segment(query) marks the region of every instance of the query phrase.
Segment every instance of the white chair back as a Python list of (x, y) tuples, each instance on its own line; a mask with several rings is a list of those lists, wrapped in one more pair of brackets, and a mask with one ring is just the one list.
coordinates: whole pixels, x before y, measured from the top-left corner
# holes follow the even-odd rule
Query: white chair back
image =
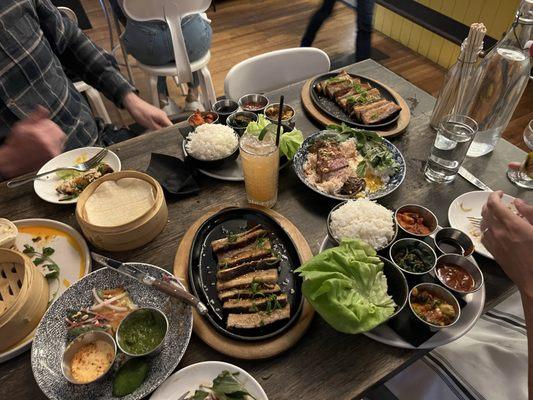
[(329, 71), (330, 67), (330, 61), (328, 55), (318, 48), (308, 47), (304, 48), (291, 48), (274, 51), (256, 56), (243, 61), (233, 66), (226, 76), (225, 81), (225, 94), (227, 98), (237, 100), (242, 96), (249, 93), (261, 93), (273, 90)]
[(211, 0), (122, 0), (122, 8), (126, 16), (137, 21), (144, 21), (157, 20), (166, 22), (170, 30), (179, 82), (188, 82), (192, 81), (192, 74), (181, 27), (181, 19), (188, 15), (205, 12), (211, 4)]

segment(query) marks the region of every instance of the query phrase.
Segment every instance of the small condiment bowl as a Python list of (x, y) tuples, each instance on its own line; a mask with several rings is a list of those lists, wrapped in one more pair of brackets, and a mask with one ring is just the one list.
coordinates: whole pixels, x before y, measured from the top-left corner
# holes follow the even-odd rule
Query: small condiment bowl
[(391, 319), (397, 316), (404, 308), (408, 301), (409, 291), (407, 280), (401, 270), (389, 260), (383, 257), (378, 256), (384, 264), (383, 272), (387, 279), (388, 290), (387, 291), (396, 303), (397, 307), (394, 313), (388, 318)]
[[(95, 331), (97, 330), (84, 333), (76, 337), (66, 348), (63, 353), (61, 367), (62, 372), (65, 378), (71, 383), (79, 385), (87, 384), (95, 382), (101, 379), (111, 370), (117, 353), (117, 345), (113, 337), (105, 331)], [(101, 375), (91, 382), (78, 382), (73, 376), (71, 370), (71, 364), (75, 355), (82, 346), (98, 341), (99, 339), (111, 345), (113, 349), (113, 359), (108, 368)]]
[[(457, 299), (450, 291), (443, 287), (437, 284), (431, 283), (420, 283), (412, 288), (409, 293), (408, 300), (409, 306), (412, 313), (417, 320), (421, 322), (428, 327), (432, 331), (438, 331), (442, 329), (451, 327), (460, 319), (461, 313), (461, 309)], [(452, 305), (456, 313), (455, 320), (450, 324), (443, 326), (432, 324), (426, 321), (419, 316), (414, 310), (412, 306), (411, 297), (411, 292), (416, 288), (419, 290), (425, 290), (432, 293)]]
[[(436, 254), (432, 248), (426, 243), (421, 240), (413, 238), (404, 238), (398, 240), (391, 245), (389, 249), (389, 256), (391, 260), (400, 270), (406, 274), (407, 278), (417, 278), (430, 272), (435, 268), (437, 258)], [(395, 256), (399, 250), (400, 250), (408, 246), (411, 247), (416, 247), (420, 249), (426, 249), (430, 254), (432, 258), (432, 262), (430, 266), (426, 271), (422, 272), (415, 272), (409, 271), (401, 267), (395, 260)]]
[[(438, 226), (438, 220), (434, 213), (427, 208), (419, 205), (413, 204), (407, 204), (398, 208), (395, 213), (394, 218), (401, 232), (409, 236), (417, 237), (422, 238), (429, 236), (437, 230)], [(427, 234), (420, 234), (414, 233), (402, 227), (397, 218), (398, 214), (404, 212), (414, 212), (420, 215), (424, 220), (425, 224), (431, 231)]]
[[(333, 207), (329, 213), (326, 221), (327, 225), (327, 229), (328, 237), (333, 244), (339, 245), (343, 238), (337, 238), (333, 233), (331, 226), (331, 217), (332, 213), (342, 206), (346, 204), (349, 200), (340, 203)], [(374, 249), (378, 251), (385, 249), (391, 245), (396, 239), (398, 232), (398, 228), (397, 224), (393, 218), (394, 232), (393, 236), (385, 246)]]
[[(201, 111), (200, 114), (203, 117), (201, 118), (205, 118), (205, 116), (212, 115), (214, 119), (209, 123), (213, 124), (217, 123), (219, 120), (219, 115), (217, 112), (213, 111)], [(200, 125), (193, 124), (192, 120), (194, 113), (190, 115), (187, 120), (188, 124), (192, 127), (195, 128)]]
[[(125, 354), (132, 357), (141, 357), (151, 355), (159, 351), (163, 344), (168, 333), (168, 329), (169, 325), (168, 319), (164, 313), (157, 308), (149, 307), (143, 307), (145, 308), (140, 308), (132, 312), (122, 320), (117, 328), (116, 333), (116, 342), (119, 349), (121, 351)], [(157, 319), (164, 324), (165, 328), (165, 334), (162, 339), (160, 343), (155, 347), (149, 351), (141, 354), (132, 353), (124, 349), (121, 343), (121, 330), (124, 326), (126, 321), (130, 320), (135, 317), (140, 313), (149, 311)]]
[(240, 105), (235, 101), (230, 99), (223, 99), (218, 101), (214, 104), (212, 108), (214, 112), (218, 113), (219, 117), (219, 122), (223, 124), (226, 123), (228, 116), (237, 111)]
[[(257, 114), (264, 113), (265, 108), (268, 106), (269, 102), (268, 98), (266, 96), (259, 94), (246, 94), (239, 99), (238, 104), (242, 110), (249, 111)], [(250, 108), (246, 107), (246, 104), (251, 102), (260, 104), (260, 108)]]
[[(484, 283), (484, 277), (482, 272), (478, 266), (474, 263), (465, 257), (460, 255), (452, 254), (444, 254), (437, 259), (436, 266), (434, 273), (438, 281), (447, 288), (453, 292), (457, 293), (460, 295), (464, 295), (478, 291), (482, 287)], [(454, 288), (450, 286), (439, 276), (438, 271), (438, 267), (445, 264), (453, 264), (463, 268), (471, 275), (474, 281), (474, 287), (469, 291), (462, 291)]]
[(440, 229), (435, 235), (434, 239), (435, 247), (440, 254), (457, 254), (455, 253), (451, 253), (446, 251), (439, 246), (439, 242), (446, 240), (456, 242), (463, 250), (462, 256), (468, 257), (474, 253), (475, 247), (473, 242), (468, 235), (460, 230), (453, 228), (449, 227), (445, 227)]
[(218, 168), (227, 163), (234, 160), (238, 157), (239, 153), (239, 147), (238, 142), (239, 136), (235, 133), (237, 140), (237, 145), (235, 149), (228, 155), (217, 159), (209, 160), (200, 159), (195, 157), (194, 155), (187, 151), (186, 146), (188, 139), (183, 139), (183, 150), (186, 157), (188, 161), (197, 168), (204, 169), (213, 169)]
[(247, 117), (251, 119), (251, 122), (255, 122), (259, 119), (258, 118), (257, 114), (254, 113), (249, 111), (237, 111), (239, 112), (235, 112), (228, 116), (226, 121), (226, 125), (229, 126), (234, 129), (234, 130), (239, 136), (243, 134), (246, 130), (246, 126), (241, 126), (236, 123), (235, 120), (241, 116)]
[[(278, 108), (279, 111), (279, 103), (272, 103), (274, 104), (269, 104), (265, 109), (265, 117), (270, 121), (273, 123), (277, 124), (278, 120), (278, 113), (276, 112), (275, 116), (271, 118), (268, 114), (268, 111), (272, 108)], [(289, 118), (282, 118), (282, 123), (286, 123), (288, 124), (292, 123), (292, 122), (295, 117), (295, 110), (292, 106), (288, 104), (284, 104), (283, 109), (284, 110), (288, 110), (292, 111), (292, 116)]]

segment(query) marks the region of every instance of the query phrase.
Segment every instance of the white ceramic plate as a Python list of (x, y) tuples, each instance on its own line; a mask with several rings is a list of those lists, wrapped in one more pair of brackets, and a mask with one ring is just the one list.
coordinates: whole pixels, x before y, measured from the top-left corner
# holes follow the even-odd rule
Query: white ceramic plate
[[(469, 294), (463, 298), (468, 304), (461, 309), (461, 315), (459, 320), (452, 326), (441, 330), (419, 346), (415, 347), (405, 340), (386, 324), (381, 325), (370, 331), (362, 334), (372, 339), (385, 344), (396, 347), (410, 349), (432, 349), (449, 343), (458, 339), (467, 333), (475, 324), (483, 312), (485, 301), (485, 286), (483, 285), (477, 292)], [(335, 246), (326, 235), (321, 245), (319, 252)], [(468, 258), (477, 265), (476, 260), (472, 257)]]
[(257, 381), (252, 376), (242, 369), (234, 365), (228, 363), (215, 361), (208, 361), (191, 365), (180, 370), (169, 377), (151, 396), (150, 400), (160, 400), (177, 399), (188, 391), (191, 396), (200, 385), (207, 385), (211, 386), (213, 379), (217, 377), (222, 371), (226, 370), (232, 373), (239, 372), (237, 378), (256, 400), (268, 400), (267, 395)]
[[(448, 212), (449, 225), (466, 233), (474, 243), (476, 252), (491, 259), (495, 259), (492, 256), (481, 242), (481, 234), (480, 230), (472, 225), (467, 217), (472, 217), (481, 218), (481, 211), (489, 196), (493, 192), (485, 191), (473, 191), (464, 194), (456, 198), (450, 205)], [(504, 194), (502, 201), (508, 205), (515, 199), (511, 196)]]
[[(38, 172), (38, 174), (61, 167), (71, 166), (89, 159), (98, 153), (103, 148), (95, 147), (86, 147), (75, 149), (61, 154), (46, 163)], [(56, 174), (51, 174), (34, 181), (34, 190), (39, 197), (48, 202), (58, 204), (72, 204), (77, 202), (77, 198), (64, 201), (59, 201), (60, 196), (56, 191), (56, 187), (61, 181)], [(121, 171), (121, 163), (119, 157), (111, 151), (108, 151), (107, 156), (101, 161), (106, 163), (116, 172)]]
[[(42, 219), (25, 219), (13, 222), (19, 230), (15, 245), (17, 250), (22, 251), (25, 244), (34, 247), (36, 251), (41, 251), (43, 247), (52, 247), (55, 251), (50, 257), (60, 268), (59, 279), (49, 280), (51, 302), (58, 298), (69, 286), (90, 272), (91, 268), (91, 261), (88, 247), (82, 236), (73, 228), (57, 221)], [(4, 362), (29, 349), (34, 333), (32, 332), (28, 337), (4, 352), (0, 352), (0, 363)], [(43, 239), (35, 242), (31, 239), (40, 237)]]

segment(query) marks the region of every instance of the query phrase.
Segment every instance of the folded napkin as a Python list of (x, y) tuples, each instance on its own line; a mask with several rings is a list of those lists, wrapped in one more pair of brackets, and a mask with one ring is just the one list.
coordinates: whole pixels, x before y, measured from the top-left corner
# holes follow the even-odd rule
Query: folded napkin
[(152, 153), (150, 162), (147, 173), (157, 180), (168, 193), (176, 195), (188, 195), (197, 194), (199, 191), (199, 187), (194, 178), (194, 170), (187, 164), (178, 158), (164, 154)]

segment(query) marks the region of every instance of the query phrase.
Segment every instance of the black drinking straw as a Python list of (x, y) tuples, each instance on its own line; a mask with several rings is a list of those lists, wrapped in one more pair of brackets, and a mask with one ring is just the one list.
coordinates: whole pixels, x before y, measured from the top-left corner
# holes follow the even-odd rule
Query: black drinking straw
[(282, 95), (280, 96), (279, 107), (278, 118), (277, 127), (276, 146), (279, 146), (280, 136), (281, 130), (281, 126), (282, 114), (284, 103), (284, 96)]

